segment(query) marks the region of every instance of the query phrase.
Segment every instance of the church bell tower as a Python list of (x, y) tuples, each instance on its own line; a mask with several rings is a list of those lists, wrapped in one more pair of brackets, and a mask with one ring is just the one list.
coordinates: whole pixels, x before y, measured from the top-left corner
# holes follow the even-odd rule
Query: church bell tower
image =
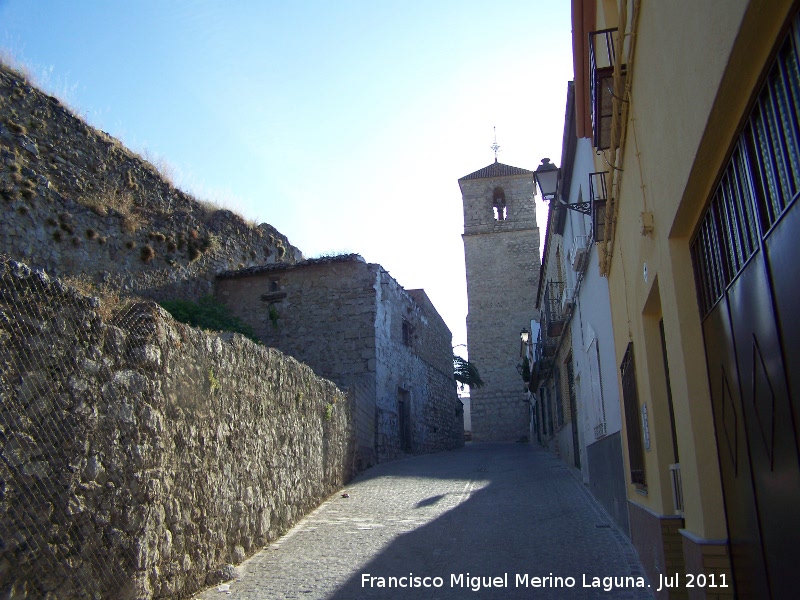
[(495, 157), (495, 163), (458, 179), (462, 195), (464, 215), (464, 240), (468, 301), (467, 331), (469, 360), (477, 367), (485, 386), (471, 389), (472, 440), (477, 441), (518, 441), (529, 434), (529, 406), (526, 402), (525, 384), (516, 366), (520, 363), (520, 333), (523, 328), (530, 328), (530, 320), (536, 316), (535, 303), (541, 261), (539, 251), (540, 238), (535, 216), (533, 171), (498, 163)]

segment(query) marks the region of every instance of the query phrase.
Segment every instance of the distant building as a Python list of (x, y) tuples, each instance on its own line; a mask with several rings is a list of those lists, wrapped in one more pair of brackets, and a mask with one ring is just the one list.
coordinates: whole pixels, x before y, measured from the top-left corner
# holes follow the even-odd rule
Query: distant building
[(226, 272), (218, 276), (215, 295), (240, 318), (252, 326), (263, 342), (311, 366), (316, 373), (350, 390), (357, 429), (357, 463), (359, 470), (378, 462), (394, 459), (406, 453), (416, 454), (456, 448), (464, 443), (464, 425), (462, 404), (458, 398), (453, 371), (452, 335), (423, 290), (404, 290), (380, 265), (367, 263), (358, 254), (308, 260), (293, 265), (277, 264)]
[(524, 382), (518, 369), (521, 329), (529, 327), (535, 301), (540, 261), (539, 254), (539, 232), (535, 218), (533, 176), (531, 171), (498, 163), (492, 164), (459, 179), (464, 211), (464, 240), (468, 301), (467, 331), (469, 360), (477, 367), (485, 386), (470, 389), (472, 436), (473, 441), (515, 441), (528, 438), (530, 417)]

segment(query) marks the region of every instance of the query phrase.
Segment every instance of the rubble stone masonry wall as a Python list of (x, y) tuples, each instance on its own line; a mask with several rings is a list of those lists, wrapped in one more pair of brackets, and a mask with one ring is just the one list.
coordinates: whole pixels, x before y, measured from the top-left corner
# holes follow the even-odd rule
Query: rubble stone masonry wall
[(52, 276), (83, 276), (90, 284), (156, 299), (194, 299), (212, 292), (214, 275), (228, 269), (275, 262), (294, 262), (302, 258), (301, 252), (269, 224), (253, 225), (231, 212), (201, 202), (174, 187), (163, 173), (144, 158), (137, 156), (107, 134), (86, 124), (55, 99), (28, 84), (23, 77), (0, 64), (0, 250), (34, 267), (44, 269)]
[(143, 598), (184, 597), (206, 585), (230, 578), (232, 565), (269, 543), (346, 482), (353, 471), (353, 429), (350, 399), (333, 384), (294, 359), (235, 335), (211, 335), (175, 322), (154, 303), (140, 303), (111, 317), (99, 300), (81, 294), (42, 273), (12, 260), (0, 260), (0, 486), (0, 597), (60, 598), (86, 597)]
[(305, 263), (300, 269), (284, 265), (270, 265), (222, 275), (217, 282), (216, 295), (233, 313), (251, 326), (261, 341), (307, 364), (318, 374), (349, 390), (354, 402), (358, 471), (377, 463), (375, 452), (375, 337), (374, 330), (376, 307), (375, 293), (376, 271), (369, 269), (363, 261), (339, 261), (331, 263), (320, 261), (320, 265)]
[[(458, 448), (464, 445), (463, 407), (457, 395), (452, 362), (452, 335), (423, 290), (405, 290), (382, 270), (376, 329), (377, 363), (377, 453), (380, 460), (390, 460), (402, 456), (403, 452), (426, 453)], [(409, 440), (406, 449), (401, 447), (400, 417), (399, 413), (401, 394), (409, 404), (407, 411)]]

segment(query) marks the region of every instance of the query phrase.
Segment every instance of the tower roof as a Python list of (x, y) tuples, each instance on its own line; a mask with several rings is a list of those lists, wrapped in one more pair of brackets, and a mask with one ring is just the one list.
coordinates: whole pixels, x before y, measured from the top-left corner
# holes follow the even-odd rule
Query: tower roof
[(484, 178), (489, 178), (506, 176), (532, 174), (532, 171), (516, 167), (503, 164), (496, 161), (495, 162), (486, 167), (482, 168), (459, 179), (459, 181)]

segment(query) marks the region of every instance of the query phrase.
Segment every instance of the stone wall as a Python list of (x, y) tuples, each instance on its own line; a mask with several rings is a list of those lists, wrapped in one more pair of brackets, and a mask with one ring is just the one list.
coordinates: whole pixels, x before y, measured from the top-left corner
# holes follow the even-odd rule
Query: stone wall
[(526, 398), (525, 384), (517, 369), (522, 360), (520, 354), (520, 330), (530, 327), (531, 317), (536, 316), (535, 297), (538, 278), (538, 237), (527, 231), (511, 231), (503, 233), (464, 235), (469, 309), (467, 320), (469, 358), (476, 366), (485, 385), (470, 390), (473, 440), (478, 441), (517, 441), (529, 434), (528, 405), (524, 402)]
[(256, 335), (266, 345), (275, 348), (307, 364), (318, 374), (349, 390), (354, 400), (358, 471), (375, 464), (375, 337), (374, 330), (376, 315), (375, 292), (377, 271), (367, 266), (363, 259), (349, 256), (335, 260), (323, 259), (306, 261), (301, 268), (293, 268), (288, 265), (270, 265), (222, 274), (217, 282), (216, 298), (228, 306), (234, 314), (253, 327)]
[(181, 597), (231, 575), (232, 566), (271, 541), (347, 481), (352, 472), (353, 434), (351, 400), (333, 384), (315, 375), (310, 368), (275, 350), (254, 344), (240, 335), (212, 336), (175, 322), (154, 303), (139, 303), (110, 317), (108, 306), (18, 262), (0, 261), (0, 476), (0, 597), (88, 597), (143, 598)]
[(82, 275), (93, 284), (158, 300), (173, 298), (193, 299), (211, 293), (215, 273), (233, 268), (276, 262), (294, 262), (302, 258), (301, 252), (269, 224), (254, 226), (231, 212), (202, 203), (174, 187), (158, 169), (120, 144), (115, 138), (86, 124), (53, 98), (30, 86), (23, 78), (0, 63), (0, 250), (35, 267), (42, 268), (54, 276)]
[[(417, 453), (435, 452), (459, 447), (464, 444), (463, 421), (463, 409), (457, 395), (452, 362), (452, 335), (438, 314), (423, 290), (405, 291), (386, 271), (380, 270), (380, 288), (377, 295), (376, 344), (377, 349), (376, 378), (377, 386), (376, 409), (377, 413), (376, 450), (379, 460), (391, 460), (401, 456), (406, 452)], [(400, 416), (401, 405), (406, 412), (404, 417)]]

